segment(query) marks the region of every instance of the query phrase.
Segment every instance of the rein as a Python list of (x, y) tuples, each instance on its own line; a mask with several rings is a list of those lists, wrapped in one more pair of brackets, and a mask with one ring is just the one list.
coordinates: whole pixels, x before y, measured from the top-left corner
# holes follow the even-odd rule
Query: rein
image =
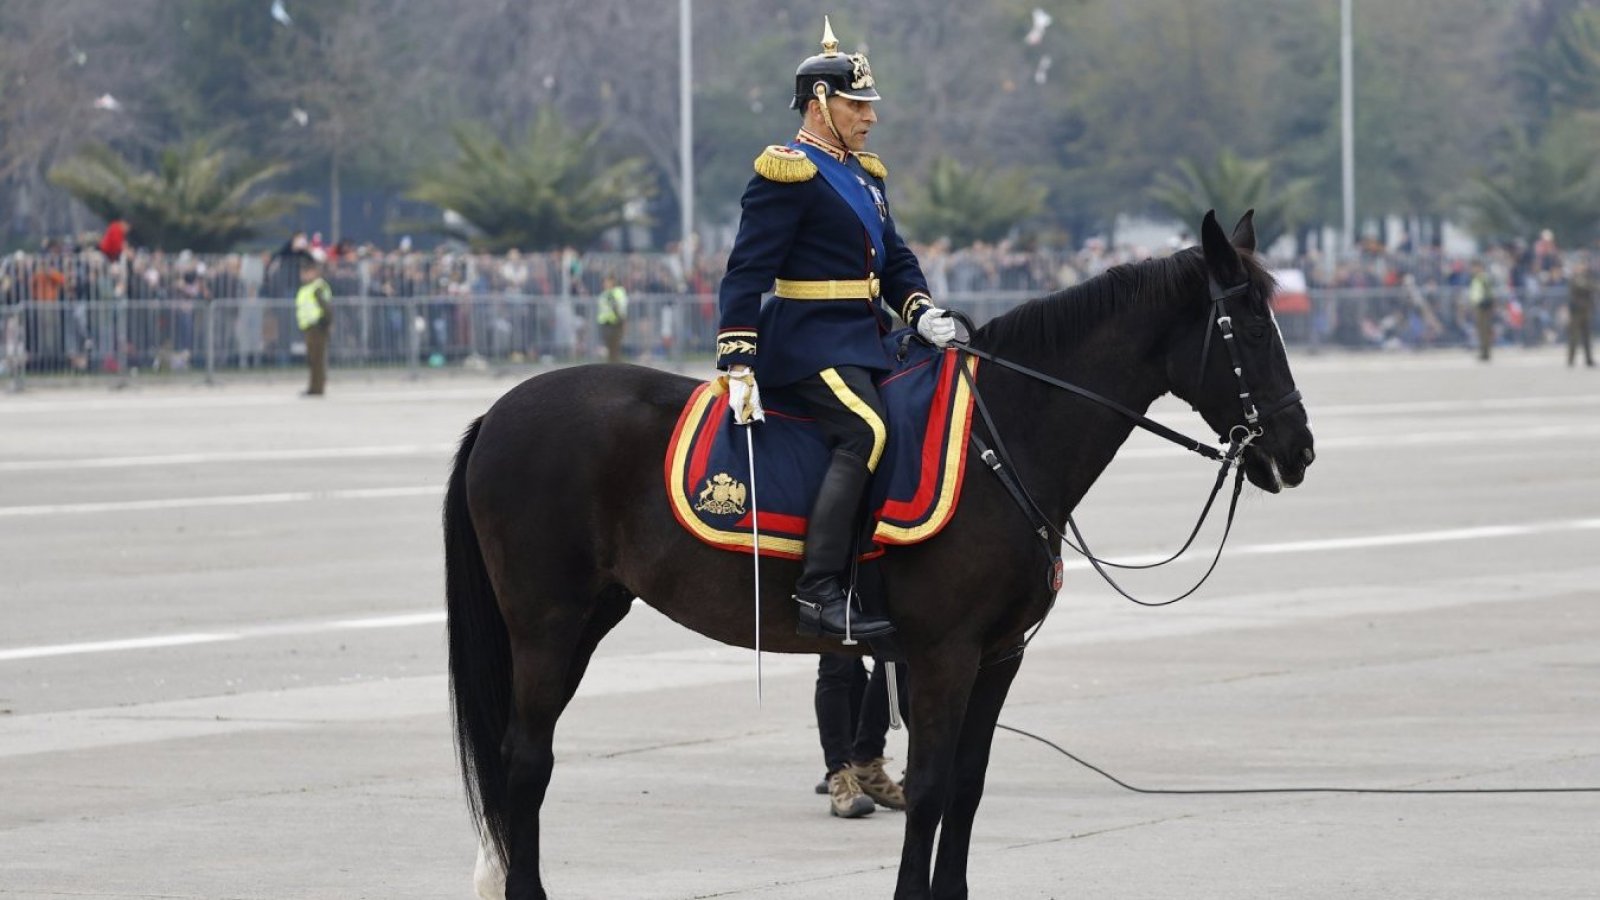
[[(1144, 601), (1126, 592), (1105, 569), (1109, 567), (1132, 570), (1155, 568), (1175, 561), (1189, 549), (1209, 515), (1232, 466), (1236, 464), (1247, 446), (1263, 433), (1260, 422), (1301, 399), (1301, 392), (1294, 390), (1258, 411), (1243, 375), (1243, 367), (1225, 301), (1248, 291), (1248, 281), (1224, 290), (1210, 280), (1212, 315), (1229, 353), (1246, 422), (1230, 429), (1226, 452), (1192, 438), (1100, 394), (976, 348), (966, 341), (955, 342), (958, 353), (971, 355), (1112, 409), (1147, 431), (1220, 464), (1215, 483), (1194, 526), (1184, 544), (1170, 556), (1158, 562), (1139, 565), (1115, 563), (1095, 556), (1070, 513), (1065, 517), (1076, 544), (1047, 517), (1020, 480), (989, 411), (966, 364), (958, 365), (994, 444), (991, 448), (974, 432), (969, 439), (1032, 524), (1051, 561), (1049, 580), (1053, 593), (1061, 590), (1063, 562), (1051, 544), (1052, 535), (1088, 560), (1099, 575), (1121, 596), (1141, 606), (1158, 607), (1178, 602), (1196, 592), (1214, 572), (1230, 533), (1243, 485), (1244, 467), (1237, 468), (1222, 539), (1204, 575), (1182, 595), (1163, 601)], [(1199, 380), (1202, 385), (1212, 336), (1208, 327), (1202, 347)], [(1004, 659), (1021, 653), (1043, 625), (1043, 618), (1031, 633)], [(966, 314), (950, 313), (972, 333), (977, 330)]]

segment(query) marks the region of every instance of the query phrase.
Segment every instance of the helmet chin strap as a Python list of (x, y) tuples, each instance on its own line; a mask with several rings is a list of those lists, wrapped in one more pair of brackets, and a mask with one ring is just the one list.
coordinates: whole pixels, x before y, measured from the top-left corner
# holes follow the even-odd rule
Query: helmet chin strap
[(849, 153), (849, 146), (835, 126), (827, 102), (828, 96), (826, 84), (820, 80), (813, 84), (813, 96), (819, 103), (820, 111), (825, 123), (840, 147)]

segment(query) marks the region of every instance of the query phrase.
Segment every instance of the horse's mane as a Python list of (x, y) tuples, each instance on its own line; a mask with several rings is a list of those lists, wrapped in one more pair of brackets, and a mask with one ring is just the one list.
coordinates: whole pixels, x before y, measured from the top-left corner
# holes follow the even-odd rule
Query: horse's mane
[[(1064, 343), (1089, 333), (1094, 327), (1115, 313), (1128, 311), (1130, 305), (1139, 304), (1139, 311), (1154, 315), (1166, 312), (1161, 303), (1193, 295), (1199, 285), (1206, 285), (1208, 276), (1202, 251), (1196, 245), (1168, 256), (1115, 266), (1083, 282), (1045, 296), (1031, 299), (984, 325), (973, 338), (979, 348), (1004, 347), (1022, 353), (1036, 352), (1047, 353), (1060, 349)], [(1251, 304), (1271, 295), (1273, 284), (1270, 274), (1248, 253), (1239, 254), (1256, 289), (1251, 292)]]

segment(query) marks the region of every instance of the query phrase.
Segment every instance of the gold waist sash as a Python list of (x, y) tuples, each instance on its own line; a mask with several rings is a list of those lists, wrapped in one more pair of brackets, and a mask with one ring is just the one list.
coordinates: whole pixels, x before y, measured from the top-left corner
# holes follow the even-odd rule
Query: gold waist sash
[(866, 279), (850, 280), (794, 280), (778, 278), (775, 282), (775, 294), (783, 299), (812, 301), (831, 300), (868, 300), (877, 298), (880, 293), (880, 282), (878, 277), (872, 276)]

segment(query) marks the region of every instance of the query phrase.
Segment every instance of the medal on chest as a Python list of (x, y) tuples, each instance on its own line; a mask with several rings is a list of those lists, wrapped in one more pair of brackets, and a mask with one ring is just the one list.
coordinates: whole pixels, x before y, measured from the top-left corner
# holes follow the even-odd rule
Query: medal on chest
[(857, 175), (858, 182), (869, 192), (877, 212), (881, 219), (887, 220), (887, 209), (886, 200), (883, 194), (876, 185), (870, 184)]

